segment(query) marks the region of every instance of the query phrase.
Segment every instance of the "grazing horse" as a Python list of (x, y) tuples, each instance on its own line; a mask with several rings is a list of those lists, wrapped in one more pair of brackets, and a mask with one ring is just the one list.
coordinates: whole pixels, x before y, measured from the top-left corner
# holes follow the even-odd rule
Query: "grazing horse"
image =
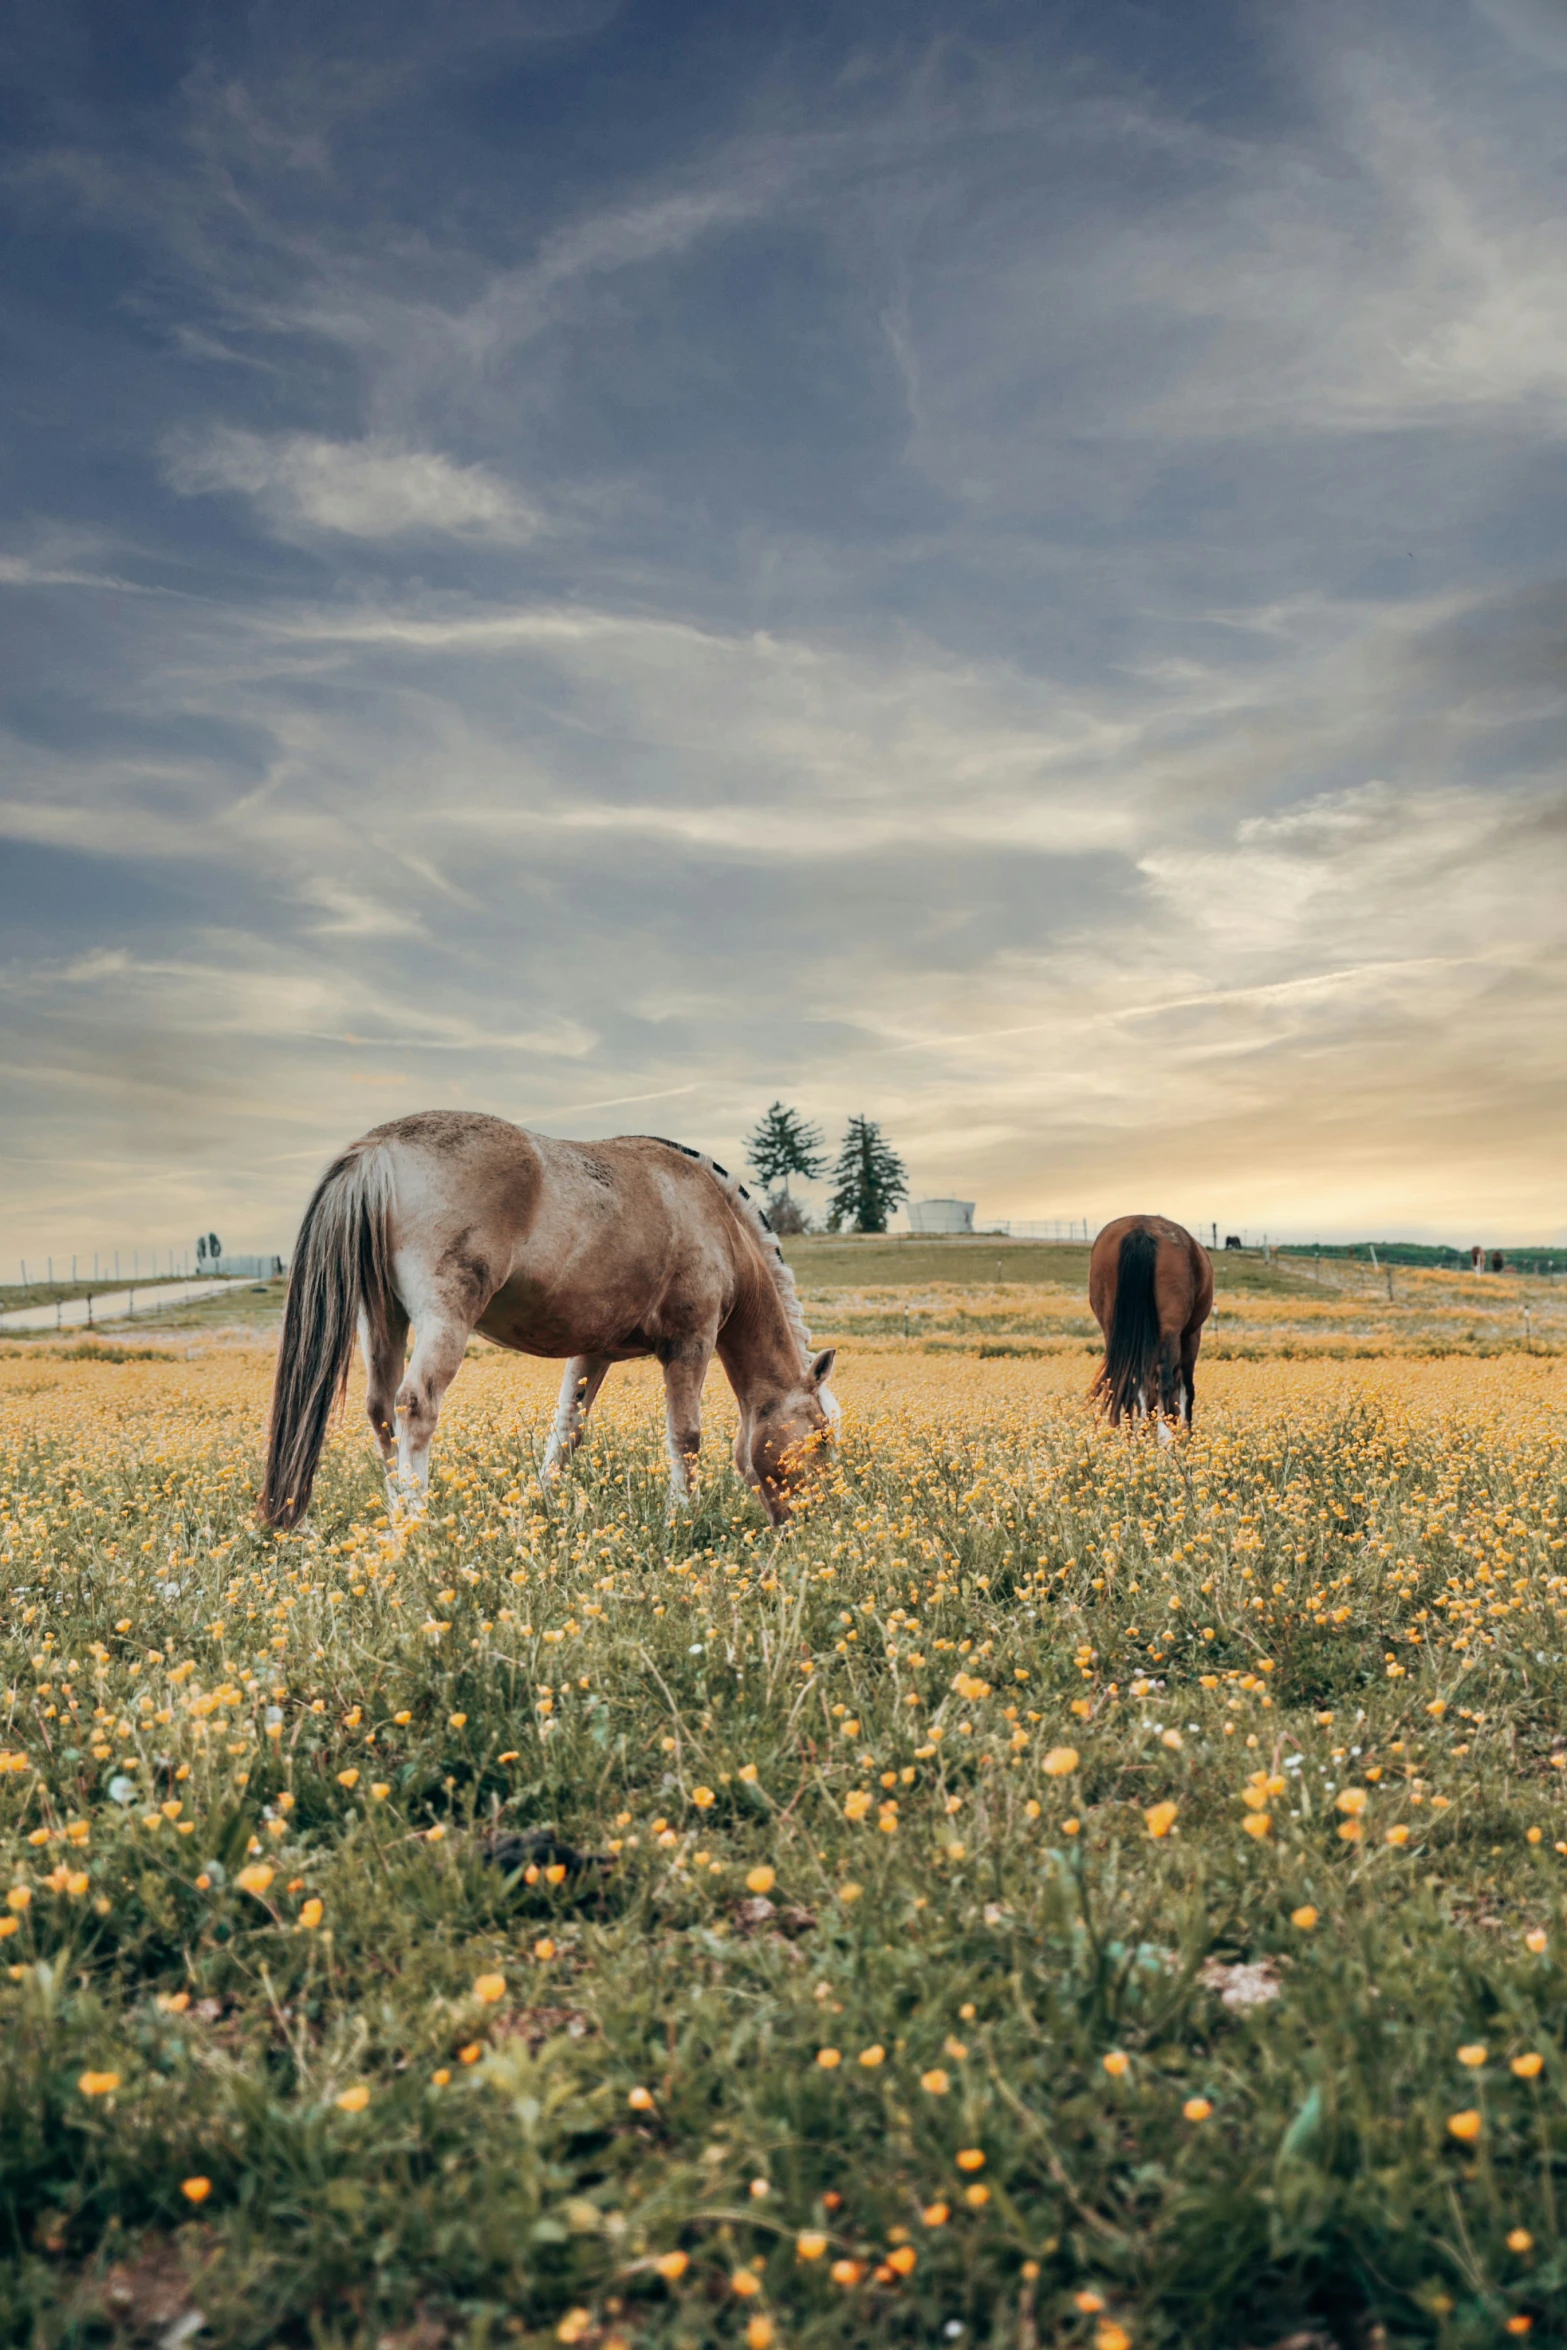
[(1129, 1410), (1139, 1414), (1157, 1412), (1190, 1425), (1194, 1396), (1194, 1372), (1203, 1326), (1213, 1306), (1213, 1266), (1206, 1249), (1178, 1224), (1157, 1216), (1126, 1216), (1111, 1222), (1097, 1235), (1090, 1258), (1089, 1303), (1105, 1339), (1105, 1358), (1089, 1392), (1108, 1408), (1112, 1426)]
[(542, 1474), (548, 1481), (581, 1440), (588, 1411), (613, 1363), (654, 1355), (664, 1368), (672, 1505), (686, 1497), (700, 1442), (700, 1391), (716, 1350), (741, 1408), (734, 1460), (777, 1525), (786, 1521), (807, 1450), (833, 1432), (839, 1410), (826, 1385), (834, 1352), (814, 1356), (789, 1269), (765, 1218), (740, 1183), (704, 1153), (641, 1135), (586, 1144), (543, 1137), (488, 1115), (430, 1111), (380, 1126), (348, 1147), (327, 1170), (306, 1209), (295, 1250), (274, 1390), (261, 1516), (271, 1526), (292, 1527), (307, 1508), (332, 1408), (345, 1386), (356, 1332), (367, 1364), (367, 1409), (395, 1503), (422, 1507), (439, 1405), (476, 1329), (503, 1347), (539, 1357), (569, 1357)]

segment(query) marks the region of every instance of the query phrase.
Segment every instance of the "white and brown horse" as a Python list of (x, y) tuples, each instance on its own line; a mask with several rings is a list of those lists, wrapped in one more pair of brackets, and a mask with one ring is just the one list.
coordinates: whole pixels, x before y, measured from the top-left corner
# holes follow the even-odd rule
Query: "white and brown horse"
[(272, 1526), (291, 1527), (307, 1508), (332, 1409), (344, 1387), (356, 1334), (365, 1354), (368, 1414), (397, 1503), (419, 1506), (440, 1404), (474, 1330), (519, 1353), (568, 1359), (543, 1473), (549, 1479), (576, 1446), (605, 1375), (615, 1362), (656, 1356), (665, 1374), (672, 1505), (687, 1494), (700, 1442), (700, 1392), (716, 1351), (741, 1407), (734, 1462), (781, 1525), (809, 1451), (834, 1429), (838, 1409), (826, 1386), (834, 1353), (813, 1354), (790, 1272), (764, 1216), (737, 1180), (702, 1153), (649, 1136), (583, 1143), (550, 1139), (486, 1115), (431, 1111), (383, 1125), (349, 1146), (326, 1172), (306, 1209), (295, 1250), (276, 1377), (261, 1515)]
[(1097, 1236), (1090, 1256), (1089, 1301), (1105, 1340), (1105, 1359), (1089, 1391), (1108, 1408), (1112, 1426), (1128, 1411), (1161, 1416), (1191, 1423), (1195, 1389), (1194, 1372), (1204, 1324), (1212, 1309), (1214, 1290), (1212, 1263), (1204, 1246), (1175, 1222), (1158, 1216), (1126, 1216), (1109, 1223)]

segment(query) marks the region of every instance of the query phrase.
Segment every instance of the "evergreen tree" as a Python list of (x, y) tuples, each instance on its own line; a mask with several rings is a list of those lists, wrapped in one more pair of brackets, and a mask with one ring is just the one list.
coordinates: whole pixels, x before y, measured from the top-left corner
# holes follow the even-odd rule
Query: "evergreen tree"
[(905, 1168), (874, 1121), (860, 1115), (851, 1119), (833, 1173), (835, 1187), (830, 1204), (831, 1229), (849, 1228), (862, 1233), (885, 1233), (890, 1213), (908, 1194)]
[(812, 1181), (827, 1172), (821, 1134), (795, 1111), (775, 1100), (746, 1143), (749, 1162), (760, 1182), (770, 1190), (781, 1183), (786, 1198), (791, 1174)]

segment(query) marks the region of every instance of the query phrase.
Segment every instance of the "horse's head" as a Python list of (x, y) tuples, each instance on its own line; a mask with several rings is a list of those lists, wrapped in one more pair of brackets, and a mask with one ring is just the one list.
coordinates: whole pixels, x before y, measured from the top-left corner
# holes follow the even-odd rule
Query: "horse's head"
[(836, 1350), (828, 1349), (816, 1357), (793, 1386), (753, 1407), (736, 1448), (737, 1467), (755, 1487), (774, 1524), (783, 1525), (790, 1516), (794, 1494), (817, 1466), (835, 1434), (839, 1409), (826, 1389)]

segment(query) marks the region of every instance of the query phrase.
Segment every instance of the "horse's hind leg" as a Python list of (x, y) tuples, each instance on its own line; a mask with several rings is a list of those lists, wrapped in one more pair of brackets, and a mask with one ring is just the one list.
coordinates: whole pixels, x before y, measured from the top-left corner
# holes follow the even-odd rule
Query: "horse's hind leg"
[(360, 1312), (359, 1337), (367, 1373), (366, 1412), (390, 1479), (398, 1458), (396, 1399), (404, 1365), (409, 1320), (396, 1298), (387, 1298), (384, 1330), (373, 1337), (368, 1315)]
[(1180, 1362), (1182, 1417), (1186, 1426), (1191, 1427), (1195, 1395), (1195, 1366), (1201, 1342), (1201, 1325), (1182, 1334)]
[(567, 1362), (552, 1428), (540, 1474), (542, 1482), (549, 1483), (557, 1475), (561, 1462), (572, 1455), (583, 1437), (586, 1420), (614, 1358), (606, 1355), (578, 1355)]
[(466, 1320), (421, 1315), (415, 1325), (415, 1346), (396, 1397), (399, 1485), (404, 1506), (417, 1512), (423, 1508), (428, 1483), (430, 1447), (444, 1394), (462, 1361), (470, 1331)]

